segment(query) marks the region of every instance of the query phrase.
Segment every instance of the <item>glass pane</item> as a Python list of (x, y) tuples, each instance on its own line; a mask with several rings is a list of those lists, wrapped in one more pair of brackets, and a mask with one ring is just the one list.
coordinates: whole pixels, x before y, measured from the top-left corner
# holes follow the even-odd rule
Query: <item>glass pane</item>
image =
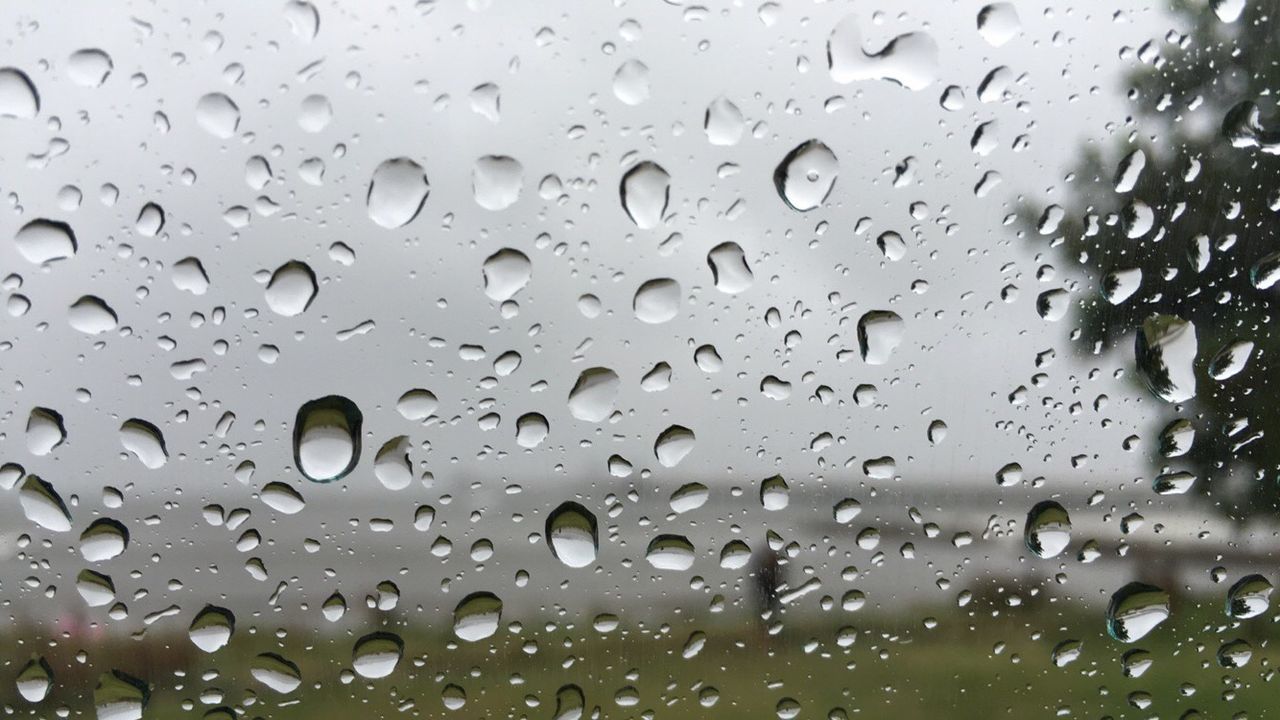
[(714, 718), (1267, 717), (1273, 702), (1271, 581), (1276, 552), (1280, 411), (1272, 399), (1280, 198), (1277, 0), (1171, 0), (1153, 3), (547, 1), (441, 0), (146, 3), (9, 1), (0, 71), (0, 293), (0, 427), (4, 712), (28, 718)]

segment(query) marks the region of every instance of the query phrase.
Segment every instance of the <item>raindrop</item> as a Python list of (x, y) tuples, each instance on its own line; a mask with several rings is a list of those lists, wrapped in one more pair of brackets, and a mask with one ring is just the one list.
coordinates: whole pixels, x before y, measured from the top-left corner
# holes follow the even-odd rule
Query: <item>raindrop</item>
[(302, 683), (301, 673), (297, 665), (277, 653), (261, 653), (250, 663), (250, 673), (253, 678), (277, 693), (284, 694), (290, 693), (297, 689)]
[(519, 199), (523, 186), (523, 168), (520, 162), (510, 157), (489, 155), (479, 158), (476, 162), (472, 173), (473, 192), (476, 203), (485, 209), (493, 211), (501, 210), (511, 206)]
[(493, 593), (481, 591), (469, 594), (459, 602), (454, 611), (453, 629), (457, 637), (468, 642), (475, 642), (490, 637), (496, 633), (501, 619), (502, 601)]
[(16, 680), (16, 686), (19, 694), (27, 701), (31, 703), (38, 703), (44, 700), (53, 685), (53, 673), (47, 661), (42, 657), (33, 657), (22, 669), (18, 674)]
[(293, 515), (305, 508), (305, 501), (301, 494), (291, 486), (282, 482), (274, 481), (266, 484), (258, 494), (265, 505), (285, 515)]
[(634, 166), (623, 175), (620, 185), (620, 196), (623, 209), (635, 225), (642, 229), (651, 229), (660, 225), (668, 205), (670, 193), (670, 176), (662, 167), (652, 161), (643, 161)]
[(38, 113), (40, 108), (39, 94), (27, 75), (23, 71), (10, 67), (0, 68), (0, 117), (9, 117), (21, 119), (34, 119)]
[(778, 474), (763, 480), (760, 485), (759, 492), (760, 501), (763, 508), (768, 511), (775, 511), (784, 509), (788, 506), (790, 489), (784, 478)]
[(1037, 503), (1028, 513), (1024, 530), (1024, 539), (1027, 548), (1041, 558), (1050, 558), (1055, 557), (1064, 551), (1070, 543), (1071, 524), (1069, 516), (1064, 507), (1056, 501), (1048, 500)]
[(128, 546), (129, 540), (129, 533), (126, 527), (118, 521), (108, 518), (100, 518), (95, 520), (81, 533), (79, 541), (79, 550), (83, 558), (89, 562), (102, 562), (110, 560), (122, 554)]
[(1123, 642), (1134, 642), (1144, 637), (1170, 616), (1170, 602), (1168, 593), (1157, 587), (1139, 582), (1130, 582), (1112, 595), (1106, 613), (1108, 633), (1114, 638)]
[(754, 277), (741, 246), (734, 242), (723, 242), (711, 249), (707, 255), (707, 262), (711, 270), (715, 287), (722, 292), (733, 294), (744, 292), (752, 285)]
[(543, 442), (549, 433), (549, 424), (545, 416), (539, 413), (532, 412), (521, 415), (516, 422), (516, 440), (518, 445), (524, 448), (535, 448)]
[(625, 104), (633, 106), (638, 105), (646, 101), (650, 95), (649, 66), (635, 59), (624, 62), (616, 71), (613, 80), (613, 91), (616, 97)]
[(81, 297), (68, 308), (68, 322), (73, 329), (83, 333), (92, 335), (110, 331), (116, 328), (118, 324), (118, 319), (115, 313), (102, 299), (89, 295)]
[(35, 219), (23, 225), (14, 236), (14, 241), (20, 254), (30, 263), (41, 264), (73, 257), (78, 249), (76, 238), (71, 228), (67, 224), (46, 219)]
[(804, 212), (820, 207), (830, 194), (838, 174), (839, 166), (835, 154), (821, 141), (814, 139), (800, 144), (785, 156), (774, 172), (774, 185), (780, 196), (788, 206), (795, 210)]
[(576, 502), (564, 502), (548, 514), (545, 526), (545, 537), (553, 555), (568, 567), (575, 568), (587, 567), (595, 562), (598, 550), (598, 535), (597, 522), (594, 514)]
[(1228, 616), (1237, 619), (1250, 619), (1264, 614), (1269, 608), (1273, 585), (1264, 577), (1257, 574), (1251, 574), (1241, 578), (1231, 586), (1227, 593), (1226, 600), (1226, 612)]
[(937, 44), (928, 34), (920, 32), (905, 33), (894, 38), (879, 51), (869, 53), (863, 50), (862, 37), (855, 18), (851, 15), (839, 22), (832, 31), (827, 42), (827, 57), (832, 79), (841, 84), (870, 79), (882, 79), (894, 82), (911, 90), (920, 90), (932, 84), (940, 73), (939, 50)]
[(356, 405), (345, 397), (331, 395), (304, 403), (297, 412), (293, 433), (294, 463), (301, 473), (313, 482), (326, 483), (340, 479), (352, 471), (360, 458), (362, 414)]
[(594, 367), (582, 371), (568, 395), (568, 408), (574, 418), (589, 422), (602, 422), (614, 412), (614, 406), (621, 384), (618, 375), (612, 370), (602, 367)]
[(226, 94), (216, 92), (203, 95), (196, 104), (196, 121), (201, 128), (210, 134), (221, 139), (228, 139), (234, 136), (238, 128), (240, 120), (240, 109)]
[(695, 551), (691, 542), (686, 537), (670, 534), (656, 536), (649, 544), (646, 551), (646, 559), (652, 567), (662, 570), (684, 571), (692, 567), (695, 557)]
[(141, 720), (150, 699), (150, 692), (147, 682), (117, 670), (112, 670), (101, 675), (94, 689), (93, 696), (97, 720)]
[(286, 317), (296, 316), (308, 309), (318, 292), (318, 287), (315, 274), (307, 264), (294, 259), (278, 267), (272, 274), (265, 290), (265, 298), (268, 306), (273, 312)]
[(235, 618), (231, 611), (224, 608), (212, 605), (205, 605), (194, 617), (189, 627), (188, 634), (191, 642), (204, 652), (213, 653), (224, 647), (229, 643), (235, 627)]
[(66, 432), (63, 418), (60, 413), (49, 408), (35, 407), (30, 412), (26, 427), (26, 443), (28, 451), (37, 456), (44, 456), (50, 453), (64, 442), (66, 438)]
[(979, 12), (977, 18), (977, 28), (979, 33), (986, 42), (995, 47), (1001, 47), (1017, 36), (1021, 29), (1021, 23), (1013, 3), (999, 2), (984, 6)]
[(655, 456), (661, 465), (668, 468), (675, 467), (694, 449), (696, 442), (694, 431), (679, 425), (672, 425), (660, 433), (655, 442), (654, 449)]
[(1138, 373), (1152, 392), (1167, 402), (1174, 403), (1183, 402), (1192, 398), (1196, 393), (1195, 363), (1197, 348), (1196, 328), (1191, 322), (1171, 315), (1155, 315), (1146, 319), (1136, 335), (1135, 356)]
[(386, 677), (394, 671), (403, 655), (403, 642), (399, 636), (386, 632), (374, 632), (360, 638), (354, 645), (353, 652), (352, 666), (356, 673), (365, 678), (374, 679)]
[(511, 248), (503, 248), (486, 258), (482, 266), (482, 272), (485, 294), (491, 299), (498, 302), (504, 302), (511, 299), (528, 284), (531, 276), (531, 262), (526, 254)]
[(402, 227), (416, 218), (428, 197), (430, 186), (426, 175), (421, 165), (405, 157), (398, 157), (381, 162), (374, 171), (369, 184), (366, 200), (369, 217), (382, 228), (392, 229)]
[(163, 436), (159, 428), (147, 421), (133, 417), (122, 424), (119, 431), (119, 440), (124, 449), (134, 456), (148, 469), (157, 469), (164, 466), (169, 458)]
[(704, 118), (704, 130), (710, 143), (719, 146), (732, 146), (739, 142), (743, 134), (745, 126), (743, 114), (735, 104), (722, 97), (716, 99), (707, 107)]
[(658, 278), (646, 281), (638, 287), (633, 299), (633, 311), (638, 320), (650, 324), (660, 324), (671, 320), (678, 314), (681, 300), (681, 287), (675, 280), (668, 278)]
[(870, 365), (882, 365), (888, 362), (893, 351), (901, 344), (905, 331), (905, 324), (899, 315), (891, 311), (871, 311), (861, 317), (857, 326), (857, 332), (861, 356), (864, 362)]
[(78, 85), (86, 87), (100, 87), (106, 80), (113, 69), (113, 61), (107, 53), (99, 49), (81, 49), (71, 54), (68, 60), (67, 72), (72, 81)]
[(26, 518), (43, 528), (55, 532), (65, 532), (71, 530), (71, 515), (61, 497), (51, 484), (34, 475), (28, 475), (19, 489), (19, 502)]

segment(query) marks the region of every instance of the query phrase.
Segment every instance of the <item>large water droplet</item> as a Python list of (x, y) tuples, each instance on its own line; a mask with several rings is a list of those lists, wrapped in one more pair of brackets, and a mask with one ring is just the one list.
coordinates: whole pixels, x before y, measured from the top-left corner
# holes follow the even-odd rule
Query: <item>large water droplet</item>
[(429, 194), (430, 186), (426, 175), (421, 165), (407, 157), (398, 157), (381, 162), (374, 171), (369, 184), (366, 201), (369, 217), (382, 228), (392, 229), (401, 227), (412, 221), (420, 212)]
[(97, 720), (141, 720), (150, 699), (150, 692), (147, 682), (117, 670), (112, 670), (101, 675), (94, 689), (93, 696)]
[(1024, 538), (1027, 548), (1041, 558), (1052, 558), (1064, 551), (1070, 542), (1071, 524), (1069, 516), (1064, 507), (1056, 501), (1047, 500), (1037, 503), (1028, 513), (1024, 530)]
[(221, 139), (229, 139), (235, 135), (240, 121), (240, 111), (237, 105), (226, 95), (219, 92), (205, 94), (198, 101), (196, 107), (196, 121), (201, 128), (210, 134)]
[(737, 144), (743, 135), (745, 126), (743, 114), (735, 104), (725, 98), (721, 97), (713, 101), (706, 110), (704, 120), (704, 130), (711, 145), (728, 146)]
[(684, 571), (692, 567), (695, 557), (695, 549), (691, 542), (685, 537), (672, 534), (664, 534), (656, 537), (650, 542), (646, 550), (646, 559), (652, 567), (661, 570)]
[(1130, 582), (1112, 595), (1106, 614), (1108, 633), (1114, 638), (1123, 642), (1135, 642), (1145, 636), (1170, 616), (1170, 601), (1168, 593), (1157, 587), (1139, 582)]
[(977, 28), (979, 33), (986, 42), (995, 47), (1000, 47), (1012, 40), (1021, 30), (1021, 23), (1015, 7), (1011, 2), (998, 2), (984, 6), (977, 15)]
[(100, 518), (95, 520), (81, 533), (79, 541), (79, 550), (83, 558), (89, 562), (105, 562), (121, 555), (127, 548), (130, 536), (126, 526), (116, 520), (108, 518)]
[(344, 397), (331, 395), (304, 403), (296, 415), (293, 434), (294, 456), (295, 465), (303, 475), (313, 482), (327, 483), (340, 479), (352, 471), (360, 458), (362, 415), (357, 405)]
[(1210, 6), (1219, 20), (1225, 23), (1232, 23), (1238, 20), (1243, 13), (1247, 5), (1246, 0), (1210, 0)]
[(28, 475), (19, 489), (19, 503), (27, 519), (48, 530), (55, 532), (65, 532), (71, 530), (71, 515), (61, 497), (51, 484), (34, 475)]
[(836, 155), (820, 140), (812, 139), (799, 145), (786, 155), (775, 170), (773, 179), (776, 190), (787, 205), (795, 210), (804, 212), (820, 207), (830, 194), (838, 175), (839, 167)]
[(387, 677), (395, 670), (403, 654), (403, 642), (399, 636), (386, 632), (374, 632), (360, 638), (353, 647), (352, 666), (356, 673), (365, 678), (376, 679)]
[(614, 410), (614, 404), (621, 386), (620, 379), (614, 371), (603, 367), (594, 367), (581, 372), (568, 396), (568, 405), (571, 415), (577, 419), (590, 422), (601, 422), (608, 418)]
[(662, 466), (670, 468), (678, 465), (696, 446), (696, 437), (693, 431), (680, 425), (672, 425), (660, 433), (655, 442), (654, 453), (656, 458)]
[(715, 287), (722, 292), (733, 294), (744, 292), (752, 285), (754, 277), (741, 246), (734, 242), (723, 242), (711, 249), (707, 255), (707, 262), (712, 272)]
[(16, 678), (16, 686), (19, 694), (27, 701), (31, 703), (39, 703), (48, 695), (53, 683), (53, 673), (47, 661), (42, 657), (34, 657), (21, 669)]
[(641, 104), (650, 97), (650, 87), (649, 68), (643, 63), (635, 59), (624, 62), (616, 71), (613, 80), (613, 91), (616, 97), (625, 104), (633, 106)]
[(35, 219), (22, 226), (14, 236), (14, 242), (20, 254), (29, 262), (39, 264), (71, 258), (75, 255), (78, 247), (74, 233), (68, 224), (46, 219)]
[(468, 642), (475, 642), (489, 637), (496, 633), (501, 619), (502, 601), (493, 593), (481, 591), (469, 594), (455, 607), (453, 629), (457, 637)]
[(1271, 595), (1273, 591), (1273, 586), (1263, 575), (1251, 574), (1241, 578), (1231, 586), (1226, 595), (1226, 612), (1228, 616), (1238, 619), (1250, 619), (1261, 615), (1269, 609)]
[(307, 264), (294, 260), (279, 266), (272, 274), (265, 291), (265, 299), (270, 309), (279, 315), (291, 317), (301, 314), (310, 306), (318, 291), (318, 287), (315, 274)]
[(1155, 315), (1145, 320), (1136, 335), (1135, 356), (1138, 373), (1152, 392), (1157, 396), (1170, 403), (1183, 402), (1192, 398), (1196, 393), (1195, 361), (1198, 347), (1195, 327), (1191, 322), (1171, 315)]
[(472, 176), (474, 198), (478, 205), (488, 210), (495, 211), (505, 209), (518, 201), (523, 187), (523, 168), (520, 162), (511, 157), (490, 155), (482, 157), (476, 161)]
[(86, 334), (95, 335), (115, 329), (118, 324), (118, 319), (116, 314), (106, 302), (95, 296), (87, 295), (81, 297), (68, 308), (68, 323), (73, 329)]
[(511, 299), (528, 284), (531, 277), (531, 261), (523, 252), (510, 248), (503, 248), (486, 258), (483, 264), (482, 271), (485, 293), (489, 298), (498, 302), (504, 302)]
[(260, 499), (269, 507), (285, 515), (293, 515), (305, 508), (305, 501), (302, 495), (293, 487), (283, 482), (274, 481), (266, 484), (259, 493)]
[(863, 51), (861, 34), (855, 18), (851, 15), (839, 22), (830, 34), (827, 45), (828, 63), (832, 77), (837, 83), (848, 83), (861, 80), (874, 79), (889, 80), (912, 90), (920, 90), (932, 84), (940, 73), (939, 52), (937, 44), (928, 34), (920, 32), (905, 33), (894, 38), (877, 52)]
[(158, 427), (145, 420), (133, 418), (122, 423), (119, 432), (119, 440), (124, 449), (134, 456), (148, 469), (157, 469), (164, 466), (169, 458), (163, 436)]
[(888, 362), (893, 352), (902, 342), (905, 332), (905, 324), (900, 316), (891, 311), (870, 311), (861, 317), (857, 326), (857, 332), (861, 357), (868, 365), (881, 365)]
[(23, 71), (10, 67), (0, 68), (0, 117), (9, 117), (21, 119), (34, 119), (38, 113), (40, 108), (39, 94), (27, 75)]
[(655, 278), (647, 281), (640, 285), (633, 298), (633, 311), (638, 320), (650, 324), (660, 324), (671, 320), (678, 314), (681, 300), (681, 287), (675, 280), (670, 278)]
[(250, 673), (253, 678), (277, 693), (286, 694), (293, 692), (301, 685), (302, 680), (300, 671), (297, 665), (278, 654), (269, 652), (258, 655), (252, 662), (250, 666)]
[(115, 587), (111, 578), (104, 574), (84, 568), (78, 575), (76, 581), (76, 587), (77, 591), (88, 606), (93, 607), (100, 607), (112, 603), (115, 598)]
[(65, 441), (66, 433), (63, 419), (60, 413), (49, 408), (35, 407), (30, 412), (26, 427), (26, 444), (29, 452), (38, 456), (46, 456)]
[(577, 685), (569, 684), (557, 689), (555, 707), (552, 720), (581, 720), (584, 714), (585, 704), (585, 698), (581, 689)]
[(235, 621), (233, 613), (225, 608), (212, 605), (205, 605), (194, 617), (189, 627), (188, 634), (191, 642), (204, 652), (213, 653), (226, 646), (229, 642), (234, 631)]
[(634, 166), (623, 175), (620, 185), (620, 196), (623, 207), (629, 218), (641, 229), (650, 229), (660, 225), (667, 208), (670, 192), (670, 176), (662, 167), (652, 161), (643, 161)]
[(113, 69), (113, 62), (109, 55), (101, 49), (91, 48), (76, 51), (69, 56), (67, 70), (67, 74), (74, 83), (86, 87), (100, 87), (106, 80)]
[(400, 435), (385, 442), (374, 457), (374, 475), (383, 486), (391, 490), (400, 490), (409, 486), (413, 478), (412, 466), (408, 454), (411, 448), (411, 444), (408, 436)]
[(545, 526), (545, 537), (553, 555), (564, 564), (572, 568), (583, 568), (595, 562), (598, 545), (598, 530), (595, 515), (576, 502), (565, 502), (548, 514)]

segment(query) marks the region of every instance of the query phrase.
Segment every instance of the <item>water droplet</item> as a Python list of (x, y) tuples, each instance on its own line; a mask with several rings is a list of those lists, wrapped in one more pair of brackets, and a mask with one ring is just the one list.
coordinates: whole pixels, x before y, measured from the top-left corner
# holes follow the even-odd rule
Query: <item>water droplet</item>
[(106, 80), (113, 69), (113, 61), (107, 53), (99, 49), (92, 48), (79, 50), (71, 54), (68, 60), (67, 73), (71, 80), (78, 85), (86, 87), (100, 87)]
[(100, 518), (95, 520), (81, 533), (79, 541), (79, 550), (83, 558), (89, 562), (105, 562), (121, 555), (127, 548), (129, 541), (129, 532), (123, 524), (110, 518)]
[(872, 311), (863, 315), (858, 322), (857, 331), (861, 357), (868, 365), (882, 365), (888, 362), (893, 352), (902, 342), (905, 332), (905, 324), (900, 316), (891, 311)]
[(790, 489), (784, 478), (780, 475), (775, 475), (763, 480), (760, 485), (759, 491), (760, 501), (763, 508), (768, 511), (775, 511), (785, 509), (789, 503), (789, 493)]
[(1055, 646), (1051, 654), (1051, 661), (1055, 667), (1061, 668), (1079, 659), (1082, 652), (1082, 641), (1072, 639), (1062, 641)]
[(407, 420), (414, 421), (421, 421), (431, 416), (438, 407), (438, 401), (435, 395), (426, 389), (414, 389), (406, 392), (398, 399), (396, 407), (399, 414)]
[(818, 208), (826, 201), (838, 176), (839, 166), (835, 154), (820, 140), (812, 139), (801, 144), (789, 152), (774, 171), (774, 185), (779, 195), (790, 208), (803, 212)]
[(1123, 642), (1134, 642), (1144, 637), (1170, 616), (1170, 601), (1168, 593), (1157, 587), (1139, 582), (1130, 582), (1112, 595), (1106, 613), (1108, 633), (1114, 638)]
[(122, 424), (119, 431), (119, 440), (124, 449), (134, 456), (148, 469), (157, 469), (164, 466), (169, 458), (163, 436), (159, 428), (144, 419), (132, 418)]
[(76, 585), (77, 591), (89, 607), (99, 607), (112, 603), (115, 598), (115, 585), (109, 576), (89, 569), (84, 569), (77, 576)]
[(219, 92), (205, 94), (198, 100), (195, 111), (197, 124), (204, 130), (215, 137), (222, 139), (230, 139), (236, 134), (240, 120), (240, 111), (237, 105), (226, 95)]
[(482, 271), (485, 294), (491, 299), (498, 302), (504, 302), (511, 299), (528, 284), (531, 277), (531, 262), (526, 254), (511, 248), (503, 248), (486, 258), (483, 264)]
[(704, 130), (710, 143), (719, 146), (732, 146), (739, 142), (743, 134), (745, 126), (743, 114), (737, 106), (726, 98), (720, 97), (710, 103), (706, 110), (704, 118)]
[(306, 132), (313, 133), (321, 132), (331, 122), (333, 114), (332, 105), (326, 96), (318, 94), (311, 94), (304, 98), (300, 105), (298, 120), (299, 127)]
[(399, 636), (386, 632), (374, 632), (360, 638), (354, 645), (352, 665), (356, 673), (365, 678), (374, 679), (387, 677), (394, 671), (403, 655), (403, 642)]
[(516, 440), (518, 445), (524, 448), (535, 448), (543, 442), (549, 433), (549, 424), (545, 416), (539, 413), (532, 412), (521, 415), (516, 422)]
[(259, 493), (260, 499), (269, 507), (285, 515), (293, 515), (305, 508), (305, 501), (302, 495), (293, 487), (283, 482), (274, 481), (266, 484)]
[(838, 23), (830, 34), (827, 45), (828, 63), (833, 80), (841, 84), (870, 79), (882, 79), (894, 82), (911, 90), (920, 90), (932, 84), (940, 73), (939, 52), (937, 44), (928, 34), (921, 32), (905, 33), (894, 38), (877, 52), (863, 51), (861, 34), (854, 16), (850, 15)]
[(303, 475), (313, 482), (326, 483), (340, 479), (352, 471), (358, 462), (361, 448), (361, 430), (363, 417), (358, 407), (345, 397), (331, 395), (303, 403), (296, 415), (293, 434), (294, 456), (295, 465)]
[(29, 452), (38, 456), (46, 456), (66, 440), (66, 432), (63, 419), (60, 413), (48, 408), (36, 407), (30, 411), (26, 427), (26, 444)]
[(650, 324), (659, 324), (672, 320), (678, 314), (681, 300), (681, 289), (679, 284), (671, 278), (655, 278), (647, 281), (640, 285), (633, 298), (633, 311), (638, 320)]
[(1167, 402), (1174, 403), (1183, 402), (1192, 398), (1196, 393), (1195, 363), (1197, 348), (1196, 329), (1192, 323), (1172, 315), (1155, 315), (1146, 319), (1136, 335), (1135, 356), (1138, 373), (1152, 392)]
[(272, 274), (265, 290), (265, 298), (268, 306), (273, 312), (286, 317), (298, 316), (311, 305), (318, 291), (316, 276), (308, 265), (294, 259), (278, 267)]
[(511, 157), (490, 155), (479, 158), (476, 162), (472, 173), (473, 192), (476, 203), (486, 210), (497, 211), (509, 207), (518, 201), (523, 187), (523, 168), (520, 162)]
[(250, 666), (250, 673), (253, 678), (277, 693), (284, 694), (290, 693), (297, 689), (302, 683), (301, 673), (297, 665), (278, 654), (269, 652), (260, 654), (253, 660)]
[(38, 703), (44, 700), (52, 687), (53, 681), (53, 673), (47, 661), (42, 657), (34, 657), (21, 669), (16, 678), (16, 686), (19, 694), (27, 701), (31, 703)]
[(406, 225), (417, 217), (428, 197), (430, 188), (428, 179), (421, 165), (407, 157), (398, 157), (381, 162), (374, 171), (369, 184), (366, 201), (369, 217), (382, 228), (393, 229)]
[(19, 502), (27, 519), (48, 530), (55, 532), (65, 532), (71, 530), (71, 515), (61, 497), (51, 484), (34, 475), (28, 475), (19, 489)]
[(691, 542), (686, 537), (670, 534), (656, 536), (649, 544), (646, 551), (646, 559), (652, 567), (661, 570), (684, 571), (692, 567), (695, 557), (695, 550)]
[(545, 526), (545, 537), (553, 555), (568, 567), (575, 568), (587, 567), (596, 561), (599, 538), (595, 515), (577, 502), (564, 502), (548, 514)]
[(1254, 343), (1246, 340), (1234, 340), (1222, 348), (1210, 361), (1208, 368), (1209, 375), (1214, 379), (1220, 381), (1228, 379), (1240, 373), (1245, 367), (1253, 351)]
[(555, 707), (552, 720), (581, 720), (584, 714), (585, 704), (585, 698), (582, 690), (577, 685), (569, 684), (557, 689)]
[(1153, 491), (1160, 495), (1179, 495), (1184, 494), (1192, 488), (1197, 479), (1193, 473), (1182, 471), (1159, 474), (1153, 481)]
[(496, 633), (501, 620), (502, 601), (493, 593), (481, 591), (469, 594), (455, 607), (453, 629), (457, 637), (468, 642), (475, 642), (490, 637)]
[(409, 486), (413, 479), (413, 470), (408, 454), (411, 448), (409, 437), (401, 435), (391, 439), (384, 443), (375, 456), (374, 463), (374, 474), (376, 479), (386, 488), (390, 490), (400, 490)]
[(995, 47), (1001, 47), (1017, 36), (1021, 29), (1021, 23), (1014, 5), (1008, 2), (999, 2), (984, 6), (977, 15), (977, 28), (979, 33), (986, 42)]
[(656, 458), (662, 466), (670, 468), (679, 464), (694, 448), (696, 444), (696, 438), (693, 431), (680, 425), (672, 425), (660, 433), (655, 442), (654, 453)]
[(1028, 513), (1024, 530), (1024, 539), (1027, 548), (1041, 558), (1050, 558), (1055, 557), (1065, 550), (1070, 542), (1071, 524), (1069, 516), (1064, 507), (1056, 501), (1048, 500), (1037, 503)]
[(1037, 312), (1042, 319), (1052, 322), (1058, 321), (1065, 317), (1071, 305), (1069, 291), (1059, 288), (1045, 291), (1039, 294), (1037, 298), (1036, 307)]
[(620, 197), (624, 210), (633, 223), (642, 229), (651, 229), (660, 225), (668, 205), (670, 193), (670, 176), (662, 167), (652, 161), (643, 161), (634, 166), (623, 175), (620, 185)]
[(322, 605), (322, 615), (330, 622), (338, 622), (345, 615), (347, 608), (345, 599), (339, 592), (335, 592), (326, 599)]
[(707, 255), (707, 262), (711, 270), (715, 287), (722, 292), (733, 294), (744, 292), (753, 284), (754, 277), (741, 246), (734, 242), (723, 242), (711, 249)]
[(608, 418), (614, 410), (614, 405), (621, 386), (620, 379), (614, 371), (603, 367), (594, 367), (581, 372), (568, 396), (568, 408), (574, 418), (589, 422), (601, 422)]
[(70, 226), (64, 223), (46, 219), (35, 219), (22, 226), (14, 236), (15, 245), (24, 259), (34, 264), (41, 264), (73, 257), (78, 249), (76, 238)]
[(696, 481), (683, 485), (672, 493), (669, 499), (669, 505), (672, 511), (678, 514), (682, 514), (702, 507), (707, 501), (709, 497), (709, 488), (705, 485)]
[(142, 680), (117, 670), (112, 670), (101, 675), (94, 689), (93, 696), (97, 720), (141, 720), (150, 699), (150, 691), (148, 685)]
[(1232, 23), (1238, 20), (1243, 13), (1247, 5), (1246, 0), (1210, 0), (1210, 6), (1219, 20), (1225, 23)]
[(638, 105), (646, 101), (650, 95), (650, 87), (649, 68), (643, 63), (635, 59), (624, 62), (616, 71), (613, 80), (613, 91), (616, 97), (625, 104), (633, 106)]
[(1220, 666), (1226, 668), (1239, 668), (1247, 665), (1253, 654), (1252, 645), (1243, 639), (1235, 639), (1222, 644), (1217, 653), (1217, 659)]
[(9, 117), (21, 119), (34, 119), (38, 114), (40, 107), (39, 94), (27, 75), (23, 71), (10, 67), (0, 68), (0, 117)]
[(725, 545), (721, 550), (719, 563), (722, 569), (735, 570), (740, 569), (746, 566), (750, 560), (751, 550), (749, 546), (744, 542), (740, 540), (732, 540)]
[(1241, 578), (1231, 586), (1226, 595), (1226, 612), (1228, 616), (1237, 619), (1250, 619), (1261, 615), (1268, 611), (1273, 587), (1269, 581), (1261, 575), (1251, 574)]
[(81, 297), (68, 308), (68, 323), (74, 329), (83, 333), (92, 335), (110, 331), (116, 328), (118, 324), (117, 314), (101, 299), (95, 296), (87, 295)]
[(1119, 305), (1133, 295), (1140, 288), (1142, 280), (1142, 268), (1127, 268), (1114, 270), (1105, 275), (1101, 284), (1101, 291), (1104, 298), (1113, 305)]
[(214, 653), (227, 645), (231, 639), (235, 626), (235, 618), (231, 611), (221, 607), (206, 604), (194, 617), (189, 627), (188, 634), (192, 643), (205, 653)]
[(1179, 418), (1172, 421), (1161, 431), (1159, 448), (1162, 455), (1166, 457), (1176, 457), (1184, 455), (1191, 449), (1195, 438), (1195, 426), (1188, 420)]

